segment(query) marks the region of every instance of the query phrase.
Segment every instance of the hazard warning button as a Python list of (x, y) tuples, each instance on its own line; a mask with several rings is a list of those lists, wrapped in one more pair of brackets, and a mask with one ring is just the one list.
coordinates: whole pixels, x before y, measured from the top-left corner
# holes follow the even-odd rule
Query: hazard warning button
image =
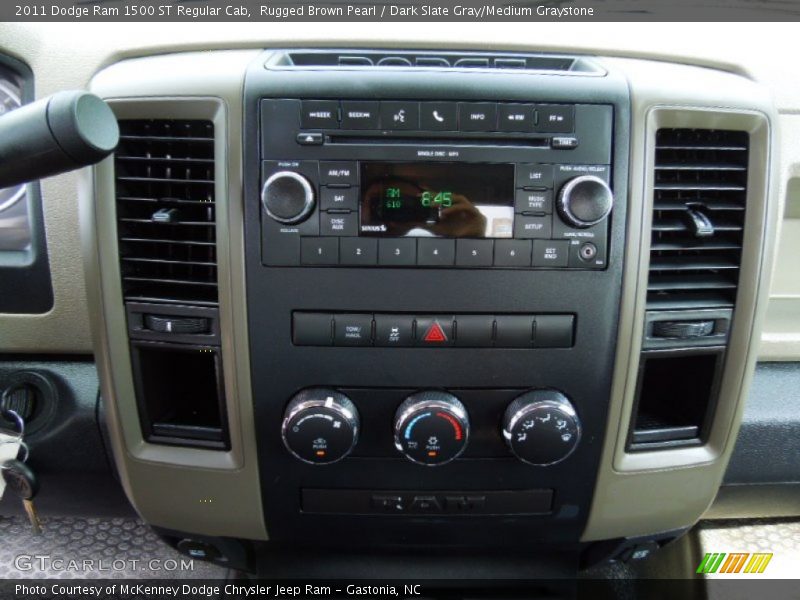
[(435, 316), (416, 316), (416, 346), (432, 347), (451, 346), (453, 343), (453, 316), (446, 316), (439, 315)]

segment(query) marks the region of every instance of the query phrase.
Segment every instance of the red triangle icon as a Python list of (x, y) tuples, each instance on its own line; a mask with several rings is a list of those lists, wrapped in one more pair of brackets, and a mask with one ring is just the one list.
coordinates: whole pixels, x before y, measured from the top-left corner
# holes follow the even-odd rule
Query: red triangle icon
[(428, 329), (424, 336), (423, 341), (428, 342), (443, 342), (448, 341), (444, 331), (438, 322), (434, 321)]

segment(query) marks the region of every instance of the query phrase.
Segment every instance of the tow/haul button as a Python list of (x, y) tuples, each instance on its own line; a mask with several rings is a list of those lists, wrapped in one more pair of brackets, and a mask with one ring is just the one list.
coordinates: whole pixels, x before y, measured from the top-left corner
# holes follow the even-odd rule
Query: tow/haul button
[(466, 446), (469, 433), (469, 419), (464, 405), (452, 394), (439, 391), (424, 391), (410, 395), (398, 408), (395, 415), (395, 447), (412, 462), (428, 466), (442, 465), (458, 457)]

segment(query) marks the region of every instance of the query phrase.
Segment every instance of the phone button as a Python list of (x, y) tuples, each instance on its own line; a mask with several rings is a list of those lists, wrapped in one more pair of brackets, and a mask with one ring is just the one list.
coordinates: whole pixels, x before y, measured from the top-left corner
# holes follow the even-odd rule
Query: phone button
[(421, 104), (420, 117), (421, 130), (444, 131), (453, 131), (457, 130), (457, 104), (453, 102), (424, 102)]

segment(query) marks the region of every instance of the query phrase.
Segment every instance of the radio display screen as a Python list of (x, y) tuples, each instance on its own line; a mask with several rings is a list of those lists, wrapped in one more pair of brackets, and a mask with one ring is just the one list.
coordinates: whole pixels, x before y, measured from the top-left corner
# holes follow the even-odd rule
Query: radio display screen
[(513, 233), (514, 201), (514, 164), (380, 162), (361, 162), (360, 232), (362, 236), (401, 237), (488, 238), (511, 238)]

